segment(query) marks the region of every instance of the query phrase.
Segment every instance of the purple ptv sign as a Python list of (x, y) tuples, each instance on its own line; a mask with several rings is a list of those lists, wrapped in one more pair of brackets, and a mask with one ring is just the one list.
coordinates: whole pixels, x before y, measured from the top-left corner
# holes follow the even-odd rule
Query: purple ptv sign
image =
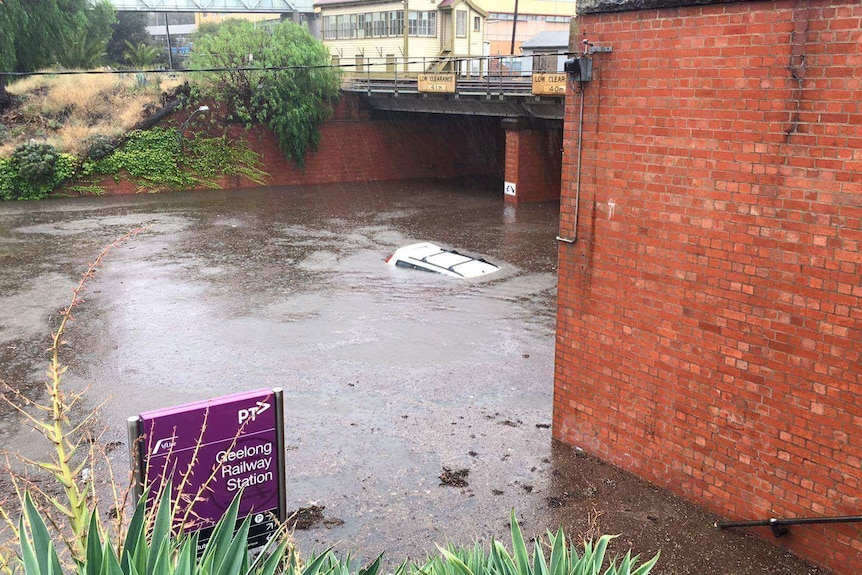
[(182, 500), (192, 502), (193, 525), (188, 530), (199, 530), (201, 543), (207, 539), (215, 522), (221, 518), (236, 495), (242, 490), (239, 518), (252, 517), (249, 541), (249, 548), (261, 547), (285, 518), (283, 426), (282, 390), (261, 389), (165, 409), (141, 413), (137, 421), (139, 479), (142, 485), (150, 487), (151, 501), (165, 481), (171, 479), (175, 496), (185, 473), (189, 474), (182, 489)]

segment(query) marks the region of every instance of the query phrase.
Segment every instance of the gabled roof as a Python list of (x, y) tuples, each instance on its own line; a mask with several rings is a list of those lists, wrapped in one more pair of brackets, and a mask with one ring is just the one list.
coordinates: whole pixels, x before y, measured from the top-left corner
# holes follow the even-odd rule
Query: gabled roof
[(560, 48), (567, 49), (569, 44), (569, 30), (563, 30), (561, 31), (546, 31), (540, 32), (528, 40), (521, 44), (521, 49)]
[(470, 0), (442, 0), (438, 6), (438, 8), (443, 9), (450, 9), (456, 6), (457, 4), (462, 2), (470, 7), (470, 8), (484, 17), (488, 17), (488, 12), (479, 7)]

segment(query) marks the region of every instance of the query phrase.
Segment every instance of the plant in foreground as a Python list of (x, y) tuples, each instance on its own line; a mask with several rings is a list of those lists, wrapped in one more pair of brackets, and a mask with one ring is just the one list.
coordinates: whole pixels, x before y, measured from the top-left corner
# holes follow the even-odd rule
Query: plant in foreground
[(560, 528), (556, 533), (548, 532), (545, 539), (536, 538), (532, 558), (528, 552), (523, 536), (513, 510), (510, 518), (512, 545), (512, 555), (499, 541), (492, 541), (490, 549), (486, 552), (478, 543), (471, 548), (450, 546), (440, 549), (441, 556), (428, 559), (425, 564), (401, 566), (406, 575), (648, 575), (658, 560), (659, 554), (637, 567), (638, 556), (632, 557), (629, 551), (619, 562), (614, 561), (603, 571), (607, 548), (613, 536), (603, 535), (595, 542), (586, 541), (583, 545), (583, 552), (580, 556), (575, 545), (567, 542), (564, 532)]
[[(151, 529), (147, 528), (146, 496), (142, 497), (135, 509), (122, 547), (118, 551), (102, 533), (95, 511), (89, 517), (86, 557), (77, 563), (76, 572), (80, 575), (271, 575), (291, 557), (285, 555), (288, 543), (285, 538), (274, 547), (268, 546), (253, 560), (246, 549), (250, 521), (248, 517), (234, 530), (238, 517), (239, 497), (235, 498), (225, 514), (215, 527), (202, 553), (198, 555), (198, 533), (177, 536), (172, 533), (171, 524), (177, 511), (173, 505), (170, 489), (166, 489), (155, 509), (155, 519)], [(25, 511), (20, 523), (22, 560), (26, 575), (59, 575), (62, 571), (60, 560), (51, 540), (48, 528), (29, 497), (25, 495)], [(295, 560), (293, 571), (296, 575), (318, 575), (320, 567), (327, 557), (323, 555), (301, 570)]]
[[(244, 519), (234, 531), (238, 519), (239, 495), (214, 529), (201, 554), (197, 554), (199, 541), (197, 533), (176, 536), (171, 531), (171, 521), (176, 514), (169, 489), (160, 498), (152, 528), (148, 530), (146, 519), (146, 497), (142, 498), (135, 510), (122, 548), (117, 552), (111, 544), (103, 539), (95, 515), (91, 516), (85, 562), (78, 563), (77, 574), (82, 575), (134, 575), (139, 574), (178, 575), (182, 574), (273, 575), (277, 570), (286, 575), (352, 575), (351, 558), (341, 560), (329, 550), (313, 555), (304, 566), (295, 549), (289, 547), (286, 539), (275, 545), (276, 537), (252, 560), (246, 547), (250, 519)], [(403, 563), (395, 571), (395, 575), (647, 575), (658, 561), (658, 555), (637, 567), (638, 558), (628, 554), (604, 568), (607, 547), (613, 537), (604, 535), (595, 544), (585, 541), (582, 555), (567, 541), (562, 530), (547, 534), (547, 541), (537, 540), (531, 558), (513, 512), (511, 519), (512, 554), (499, 542), (493, 541), (488, 553), (478, 544), (471, 548), (448, 547), (440, 548), (441, 554), (422, 563)], [(60, 562), (43, 520), (27, 496), (20, 528), (23, 563), (27, 575), (49, 575), (61, 572)], [(382, 555), (368, 566), (357, 571), (357, 575), (379, 575)]]

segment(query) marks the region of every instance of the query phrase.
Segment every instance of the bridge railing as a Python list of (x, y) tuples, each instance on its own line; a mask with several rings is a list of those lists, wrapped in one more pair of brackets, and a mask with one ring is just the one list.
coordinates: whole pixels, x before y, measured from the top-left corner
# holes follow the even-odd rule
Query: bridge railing
[(434, 74), (454, 76), (460, 94), (506, 95), (531, 94), (533, 74), (537, 72), (562, 74), (562, 63), (565, 58), (559, 58), (553, 62), (554, 66), (548, 66), (548, 61), (538, 61), (544, 64), (540, 70), (533, 70), (534, 56), (488, 56), (465, 58), (450, 58), (445, 60), (447, 69), (439, 70), (443, 58), (403, 58), (391, 57), (357, 57), (353, 60), (335, 59), (333, 63), (342, 69), (342, 90), (354, 92), (416, 93), (420, 91), (418, 81), (420, 74)]
[(457, 85), (457, 93), (481, 95), (525, 95), (534, 94), (534, 73), (563, 74), (562, 69), (564, 58), (555, 59), (551, 67), (546, 59), (537, 61), (543, 64), (539, 70), (534, 70), (533, 65), (538, 62), (531, 56), (491, 56), (464, 58), (452, 58), (447, 61), (450, 66), (445, 70), (438, 70), (441, 58), (358, 57), (351, 61), (339, 58), (333, 62), (343, 70), (342, 90), (358, 92), (414, 93), (422, 92), (419, 82), (420, 75), (448, 76)]

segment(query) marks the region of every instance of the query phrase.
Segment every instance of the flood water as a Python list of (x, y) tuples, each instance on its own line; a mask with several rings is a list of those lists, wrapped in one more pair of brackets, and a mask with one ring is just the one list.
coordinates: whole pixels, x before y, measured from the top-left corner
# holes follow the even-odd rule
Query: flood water
[[(506, 206), (497, 187), (471, 183), (400, 182), (394, 183), (94, 198), (0, 205), (0, 254), (3, 264), (0, 339), (4, 348), (3, 378), (14, 384), (39, 381), (53, 313), (64, 305), (77, 278), (104, 245), (131, 228), (146, 225), (148, 230), (111, 254), (91, 285), (68, 333), (69, 386), (89, 385), (90, 402), (106, 401), (100, 413), (108, 429), (104, 442), (125, 441), (125, 417), (148, 410), (260, 387), (281, 387), (285, 391), (288, 508), (323, 505), (326, 524), (296, 534), (301, 547), (337, 545), (369, 557), (385, 549), (390, 557), (419, 556), (450, 539), (467, 542), (505, 529), (509, 512), (548, 479), (552, 383), (558, 205)], [(483, 256), (503, 269), (484, 281), (467, 281), (388, 266), (384, 261), (398, 246), (424, 240)], [(470, 469), (465, 489), (439, 485), (442, 468)]]

